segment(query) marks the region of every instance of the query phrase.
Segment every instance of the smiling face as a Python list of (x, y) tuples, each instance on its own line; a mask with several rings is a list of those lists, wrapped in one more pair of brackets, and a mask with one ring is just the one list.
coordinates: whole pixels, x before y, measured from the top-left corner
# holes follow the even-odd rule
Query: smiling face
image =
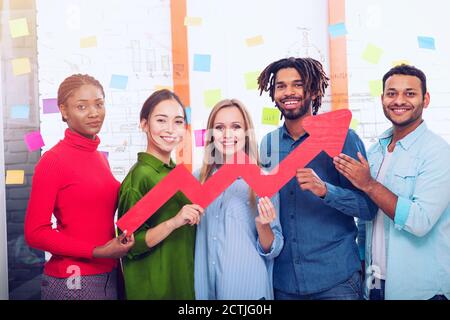
[(274, 94), (274, 100), (284, 117), (289, 120), (299, 119), (305, 115), (311, 115), (312, 111), (311, 106), (311, 98), (304, 90), (304, 83), (298, 71), (294, 68), (285, 68), (279, 70), (276, 75)]
[(60, 110), (63, 117), (66, 121), (70, 130), (90, 139), (94, 139), (96, 135), (101, 129), (105, 117), (104, 98), (102, 91), (100, 88), (94, 85), (82, 85), (70, 95), (64, 103), (60, 105)]
[(163, 100), (156, 105), (148, 118), (141, 120), (141, 126), (147, 135), (148, 151), (163, 161), (167, 160), (171, 153), (183, 139), (186, 129), (183, 107), (174, 99), (170, 99), (168, 100)]
[(230, 106), (220, 109), (216, 115), (213, 124), (213, 136), (215, 149), (221, 154), (226, 157), (234, 154), (239, 151), (244, 150), (246, 133), (245, 122), (244, 118), (240, 110), (234, 106)]
[(421, 124), (423, 109), (428, 107), (430, 100), (429, 93), (423, 93), (422, 91), (420, 79), (414, 76), (395, 74), (387, 79), (385, 85), (385, 89), (382, 96), (382, 103), (385, 116), (393, 123), (394, 127), (398, 127), (403, 128), (410, 127), (414, 129)]

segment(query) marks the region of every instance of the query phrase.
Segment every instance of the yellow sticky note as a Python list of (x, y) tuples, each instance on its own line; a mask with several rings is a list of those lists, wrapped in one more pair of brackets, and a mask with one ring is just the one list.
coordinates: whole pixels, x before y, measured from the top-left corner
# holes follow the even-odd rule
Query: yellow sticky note
[(262, 124), (278, 126), (280, 119), (281, 112), (277, 109), (273, 107), (265, 107), (264, 109), (263, 107), (262, 118)]
[(173, 91), (173, 87), (172, 86), (164, 85), (155, 85), (155, 89), (156, 91), (166, 89), (172, 91)]
[(88, 37), (82, 38), (80, 40), (80, 48), (88, 48), (97, 47), (97, 40), (96, 36), (92, 36)]
[(218, 102), (221, 100), (221, 89), (214, 89), (212, 90), (208, 90), (204, 92), (204, 102), (206, 106), (211, 108), (212, 107)]
[(398, 61), (394, 61), (392, 64), (393, 67), (398, 66), (403, 64), (410, 65), (410, 62), (407, 60), (396, 60)]
[(350, 128), (356, 131), (358, 129), (359, 125), (359, 123), (360, 123), (358, 119), (352, 118), (350, 125)]
[(9, 21), (10, 30), (11, 36), (12, 38), (16, 38), (26, 36), (30, 35), (29, 34), (28, 24), (26, 18), (21, 18), (17, 19), (14, 19)]
[(371, 80), (373, 81), (369, 81), (369, 83), (370, 93), (372, 97), (381, 97), (379, 96), (383, 93), (382, 84), (382, 80)]
[(247, 91), (248, 90), (255, 90), (258, 88), (257, 79), (258, 78), (260, 73), (259, 71), (254, 71), (256, 72), (249, 72), (244, 75), (245, 77), (245, 82)]
[(20, 58), (16, 59), (13, 59), (12, 62), (13, 74), (17, 76), (20, 75), (26, 74), (31, 72), (31, 67), (29, 58)]
[(6, 175), (6, 179), (5, 184), (8, 185), (20, 185), (24, 184), (24, 174), (25, 176), (24, 170), (7, 170)]
[(372, 44), (369, 44), (366, 48), (362, 56), (362, 58), (370, 63), (374, 64), (378, 64), (384, 51), (380, 48)]
[(262, 35), (259, 35), (254, 37), (248, 38), (246, 39), (246, 43), (248, 47), (252, 47), (256, 46), (261, 45), (264, 43), (264, 39), (263, 39)]
[(187, 26), (201, 26), (202, 24), (202, 18), (200, 17), (192, 17), (186, 16), (184, 20), (184, 25)]

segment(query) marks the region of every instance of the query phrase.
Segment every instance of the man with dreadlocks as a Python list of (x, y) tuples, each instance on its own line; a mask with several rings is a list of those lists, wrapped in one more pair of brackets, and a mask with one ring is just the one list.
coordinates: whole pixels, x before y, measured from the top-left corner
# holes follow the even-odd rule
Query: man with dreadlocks
[[(285, 240), (284, 248), (276, 259), (274, 267), (274, 281), (275, 299), (361, 299), (361, 266), (356, 242), (357, 230), (354, 218), (369, 220), (374, 218), (377, 208), (367, 196), (356, 188), (342, 175), (336, 169), (331, 158), (326, 153), (322, 152), (304, 168), (297, 169), (296, 178), (291, 179), (280, 191), (280, 218)], [(258, 79), (260, 93), (267, 91), (285, 119), (283, 126), (265, 136), (261, 144), (261, 164), (268, 169), (273, 168), (292, 151), (307, 139), (308, 135), (300, 123), (306, 117), (317, 114), (329, 81), (320, 62), (311, 58), (287, 58), (271, 63), (260, 75)], [(353, 130), (349, 130), (343, 148), (343, 153), (356, 157), (358, 152), (365, 155), (364, 144)]]

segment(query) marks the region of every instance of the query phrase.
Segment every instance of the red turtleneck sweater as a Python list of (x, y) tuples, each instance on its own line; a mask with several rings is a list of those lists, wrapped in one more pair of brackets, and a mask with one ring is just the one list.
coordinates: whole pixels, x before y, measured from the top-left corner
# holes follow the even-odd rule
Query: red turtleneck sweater
[[(92, 140), (66, 129), (65, 138), (43, 155), (35, 169), (32, 185), (32, 189), (25, 221), (25, 239), (30, 246), (52, 253), (52, 258), (45, 264), (44, 273), (50, 276), (61, 278), (66, 278), (72, 275), (77, 265), (82, 275), (90, 275), (110, 272), (116, 264), (116, 260), (110, 259), (96, 259), (92, 256), (94, 248), (105, 244), (114, 237), (114, 215), (116, 208), (120, 184), (113, 176), (106, 159), (97, 149), (100, 142), (99, 138)], [(51, 218), (52, 212), (57, 220), (57, 229), (52, 229)]]

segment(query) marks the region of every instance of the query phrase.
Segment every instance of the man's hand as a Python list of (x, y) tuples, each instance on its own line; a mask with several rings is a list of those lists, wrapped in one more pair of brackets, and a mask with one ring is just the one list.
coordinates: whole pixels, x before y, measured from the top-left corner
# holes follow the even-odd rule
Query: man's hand
[(344, 154), (341, 154), (333, 159), (334, 164), (339, 173), (340, 173), (345, 177), (356, 187), (361, 190), (365, 192), (372, 187), (375, 180), (371, 176), (369, 164), (359, 151), (357, 154), (359, 161), (352, 158)]
[(326, 196), (327, 190), (326, 184), (324, 183), (312, 169), (308, 168), (297, 169), (296, 177), (300, 187), (302, 191), (308, 190), (317, 196), (322, 198)]

